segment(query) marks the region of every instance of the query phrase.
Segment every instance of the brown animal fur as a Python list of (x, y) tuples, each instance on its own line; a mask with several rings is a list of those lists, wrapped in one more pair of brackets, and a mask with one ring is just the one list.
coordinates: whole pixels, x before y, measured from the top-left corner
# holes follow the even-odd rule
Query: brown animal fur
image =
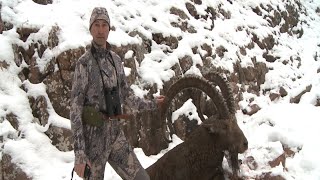
[(211, 117), (196, 129), (194, 131), (186, 141), (180, 144), (168, 152), (156, 162), (146, 169), (152, 180), (193, 180), (220, 179), (224, 179), (222, 168), (222, 163), (225, 150), (231, 151), (239, 153), (243, 153), (247, 148), (248, 143), (243, 133), (235, 121), (231, 119), (218, 120)]

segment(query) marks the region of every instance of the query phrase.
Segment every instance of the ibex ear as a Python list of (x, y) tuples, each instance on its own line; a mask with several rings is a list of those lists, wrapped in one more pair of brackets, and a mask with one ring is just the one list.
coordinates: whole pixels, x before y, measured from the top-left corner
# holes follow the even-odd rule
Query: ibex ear
[(217, 126), (213, 123), (211, 124), (206, 124), (202, 125), (210, 132), (208, 133), (217, 134), (221, 134), (223, 130), (219, 127)]
[(209, 124), (204, 124), (203, 126), (208, 129), (209, 132), (215, 134), (221, 134), (226, 133), (228, 127), (225, 123), (221, 123), (216, 122)]

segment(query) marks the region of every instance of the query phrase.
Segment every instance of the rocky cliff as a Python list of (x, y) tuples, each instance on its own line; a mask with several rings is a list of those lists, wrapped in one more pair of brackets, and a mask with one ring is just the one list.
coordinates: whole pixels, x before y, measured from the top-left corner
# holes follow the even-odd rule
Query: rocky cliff
[[(167, 87), (177, 78), (189, 73), (203, 74), (210, 71), (217, 71), (223, 73), (231, 83), (238, 108), (245, 114), (252, 115), (260, 109), (259, 105), (255, 102), (255, 98), (261, 96), (269, 97), (271, 101), (276, 101), (280, 98), (286, 97), (290, 98), (292, 103), (298, 103), (303, 94), (312, 90), (312, 83), (294, 95), (287, 92), (296, 87), (303, 75), (298, 73), (289, 75), (284, 75), (286, 80), (281, 84), (266, 85), (266, 81), (270, 82), (274, 76), (282, 76), (281, 68), (290, 68), (299, 72), (303, 59), (302, 54), (294, 44), (287, 44), (286, 37), (296, 43), (305, 36), (305, 27), (312, 26), (308, 24), (308, 13), (320, 14), (320, 9), (307, 9), (304, 1), (294, 0), (282, 1), (273, 5), (274, 1), (259, 3), (252, 1), (251, 5), (245, 4), (240, 1), (221, 1), (187, 0), (177, 2), (140, 2), (139, 6), (132, 6), (128, 3), (117, 1), (110, 2), (112, 32), (110, 36), (122, 32), (127, 41), (120, 39), (111, 39), (112, 49), (119, 54), (123, 61), (125, 67), (131, 70), (127, 77), (130, 84), (147, 91), (144, 98), (151, 99), (155, 93), (165, 94)], [(64, 47), (65, 40), (63, 36), (65, 26), (58, 23), (51, 25), (20, 24), (7, 14), (15, 12), (14, 3), (0, 3), (0, 32), (4, 35), (9, 33), (18, 35), (18, 40), (12, 41), (12, 49), (14, 53), (14, 64), (10, 63), (10, 59), (0, 59), (0, 69), (8, 72), (13, 65), (19, 69), (17, 74), (22, 83), (20, 88), (28, 95), (30, 108), (32, 112), (34, 122), (46, 128), (43, 132), (60, 151), (72, 151), (71, 135), (70, 128), (50, 123), (49, 117), (52, 109), (60, 116), (68, 119), (70, 107), (70, 92), (73, 73), (77, 59), (85, 52), (90, 41), (85, 41), (69, 48)], [(157, 111), (141, 111), (131, 119), (122, 121), (123, 129), (133, 147), (141, 147), (147, 155), (156, 154), (162, 149), (167, 147), (161, 131), (161, 125)], [(158, 65), (169, 59), (176, 59), (162, 67), (163, 73), (168, 73), (170, 78), (158, 77), (162, 83), (149, 80), (145, 71), (148, 62), (153, 62)], [(8, 113), (0, 117), (0, 121), (7, 120), (16, 131), (20, 132), (20, 122), (16, 114)], [(45, 84), (47, 94), (35, 96), (29, 92), (29, 84)], [(157, 13), (141, 14), (141, 7), (149, 7), (163, 12), (165, 16), (157, 16)], [(56, 1), (32, 1), (40, 5), (52, 7)], [(183, 131), (186, 127), (182, 122), (177, 121), (176, 127), (184, 139)], [(319, 48), (312, 51), (311, 55), (314, 61), (319, 61), (320, 52)], [(85, 24), (90, 11), (78, 15)], [(238, 104), (249, 94), (253, 94), (245, 105)], [(129, 9), (128, 14), (117, 14), (117, 9)], [(211, 114), (210, 109), (204, 109), (204, 114)], [(183, 96), (180, 101), (188, 98), (188, 92)], [(320, 106), (320, 98), (313, 105)], [(162, 3), (161, 9), (153, 8)], [(0, 139), (3, 144), (8, 136)], [(148, 14), (148, 22), (142, 22)], [(2, 165), (2, 171), (7, 169)], [(320, 73), (320, 66), (316, 71)], [(132, 27), (133, 21), (137, 24)]]

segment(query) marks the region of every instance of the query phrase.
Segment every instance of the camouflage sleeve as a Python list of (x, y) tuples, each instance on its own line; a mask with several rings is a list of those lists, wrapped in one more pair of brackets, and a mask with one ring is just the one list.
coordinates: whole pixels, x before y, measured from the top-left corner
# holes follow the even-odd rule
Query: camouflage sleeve
[(134, 92), (133, 91), (128, 85), (124, 72), (124, 70), (125, 69), (121, 68), (122, 72), (120, 73), (122, 77), (120, 77), (120, 83), (121, 93), (123, 97), (123, 101), (127, 106), (139, 111), (142, 110), (151, 110), (156, 108), (157, 107), (156, 100), (148, 100), (135, 96)]
[(85, 98), (85, 94), (88, 83), (88, 74), (86, 70), (86, 66), (82, 64), (78, 61), (74, 72), (72, 88), (71, 93), (71, 101), (70, 99), (71, 106), (70, 113), (71, 127), (73, 135), (74, 145), (75, 160), (75, 164), (84, 163), (86, 162), (86, 156), (84, 152), (85, 148), (85, 144), (83, 131), (82, 116), (82, 112)]

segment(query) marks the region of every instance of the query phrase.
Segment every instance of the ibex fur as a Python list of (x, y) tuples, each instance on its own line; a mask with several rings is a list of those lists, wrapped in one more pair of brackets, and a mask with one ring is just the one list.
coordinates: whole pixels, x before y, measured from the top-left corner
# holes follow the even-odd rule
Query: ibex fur
[[(203, 78), (192, 76), (186, 76), (171, 86), (168, 91), (169, 92), (166, 101), (167, 105), (170, 103), (174, 95), (186, 88), (196, 85), (196, 87), (209, 95), (214, 102), (219, 112), (219, 117), (212, 116), (207, 119), (197, 128), (190, 135), (188, 139), (165, 154), (159, 160), (149, 167), (147, 169), (148, 174), (149, 173), (151, 180), (171, 180), (191, 180), (224, 179), (222, 168), (222, 163), (225, 151), (229, 152), (232, 169), (234, 174), (236, 175), (239, 169), (238, 162), (238, 153), (243, 153), (248, 147), (248, 143), (246, 138), (237, 123), (234, 113), (230, 113), (228, 106), (230, 106), (230, 101), (226, 102), (225, 98), (225, 94), (222, 94), (216, 90), (212, 83), (209, 82)], [(166, 110), (162, 113), (165, 114)]]

